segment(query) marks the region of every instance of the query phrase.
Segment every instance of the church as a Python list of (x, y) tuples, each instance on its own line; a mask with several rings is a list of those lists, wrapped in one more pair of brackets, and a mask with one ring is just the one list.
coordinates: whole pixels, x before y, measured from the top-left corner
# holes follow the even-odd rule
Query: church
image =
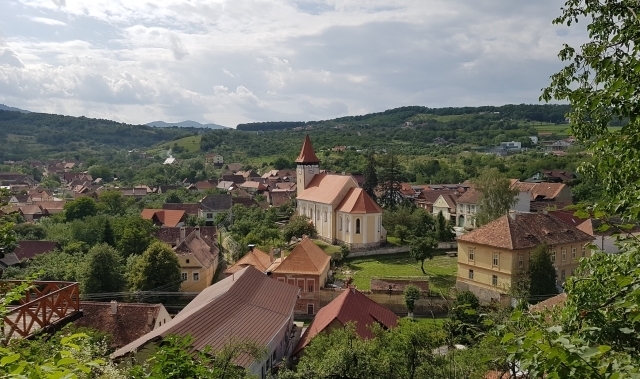
[(386, 241), (386, 232), (382, 225), (382, 209), (357, 183), (353, 176), (321, 173), (319, 167), (319, 160), (314, 152), (309, 136), (307, 134), (300, 153), (296, 160), (297, 166), (297, 214), (307, 216), (313, 223), (320, 239), (332, 244), (346, 245), (352, 249), (365, 249), (378, 246)]

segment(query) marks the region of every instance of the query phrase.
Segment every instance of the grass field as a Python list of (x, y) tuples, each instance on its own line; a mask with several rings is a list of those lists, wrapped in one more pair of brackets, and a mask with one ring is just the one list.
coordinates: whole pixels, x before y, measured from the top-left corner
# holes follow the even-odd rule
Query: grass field
[(319, 247), (326, 253), (330, 255), (332, 255), (340, 251), (340, 247), (339, 246), (331, 245), (319, 240), (313, 240), (314, 243)]
[(432, 291), (439, 291), (446, 292), (455, 285), (455, 281), (457, 266), (457, 259), (442, 255), (437, 256), (430, 260), (425, 261), (424, 267), (427, 275), (423, 275), (419, 264), (407, 254), (398, 254), (367, 257), (348, 259), (336, 274), (338, 278), (344, 279), (350, 275), (353, 279), (353, 283), (359, 289), (366, 290), (370, 289), (370, 279), (374, 277), (424, 277), (429, 278)]
[(196, 136), (191, 136), (176, 140), (161, 144), (149, 150), (149, 153), (155, 154), (163, 150), (167, 150), (171, 148), (175, 143), (179, 146), (184, 148), (187, 152), (196, 152), (200, 150), (200, 146), (201, 136), (200, 135)]

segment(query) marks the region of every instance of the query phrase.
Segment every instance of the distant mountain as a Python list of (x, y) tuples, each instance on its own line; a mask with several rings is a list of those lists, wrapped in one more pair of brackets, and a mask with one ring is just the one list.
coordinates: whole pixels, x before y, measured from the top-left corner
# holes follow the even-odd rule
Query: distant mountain
[(174, 127), (172, 126), (181, 127), (201, 128), (218, 129), (227, 129), (228, 127), (216, 124), (210, 123), (206, 124), (202, 124), (198, 122), (188, 120), (180, 122), (173, 123), (169, 123), (162, 121), (156, 121), (148, 123), (145, 125), (156, 127)]
[(24, 113), (30, 113), (30, 111), (24, 110), (18, 108), (12, 107), (2, 104), (0, 104), (0, 110), (5, 111), (14, 111)]

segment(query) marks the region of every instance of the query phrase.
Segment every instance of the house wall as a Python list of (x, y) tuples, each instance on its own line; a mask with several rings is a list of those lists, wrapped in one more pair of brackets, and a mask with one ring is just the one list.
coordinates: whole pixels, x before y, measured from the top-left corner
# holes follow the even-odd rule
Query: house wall
[(247, 370), (260, 379), (264, 379), (270, 377), (270, 371), (274, 364), (282, 360), (285, 356), (290, 354), (295, 346), (291, 346), (290, 333), (293, 328), (293, 310), (289, 318), (281, 327), (266, 346), (267, 352), (265, 359), (252, 363)]
[(171, 316), (170, 315), (166, 309), (162, 304), (160, 304), (160, 308), (157, 316), (155, 321), (154, 328), (155, 329), (163, 325), (171, 320)]
[(518, 195), (516, 197), (516, 202), (511, 208), (511, 210), (523, 212), (529, 212), (531, 209), (530, 205), (531, 201), (531, 196), (530, 192), (526, 191), (519, 191)]
[[(217, 265), (217, 258), (209, 267), (204, 267), (196, 257), (192, 254), (187, 254), (183, 255), (177, 255), (178, 260), (181, 268), (181, 274), (187, 273), (187, 280), (182, 282), (181, 285), (180, 291), (185, 292), (200, 292), (212, 284), (213, 279)], [(194, 280), (193, 273), (198, 273), (198, 281)]]
[[(382, 215), (380, 213), (368, 214), (353, 214), (342, 212), (337, 212), (336, 218), (338, 219), (336, 233), (336, 243), (345, 244), (354, 249), (371, 247), (375, 246), (379, 246), (382, 241), (383, 230), (381, 224), (381, 219)], [(360, 219), (360, 233), (357, 233), (357, 220)]]
[[(469, 229), (476, 228), (476, 221), (475, 217), (477, 213), (477, 205), (468, 203), (457, 203), (457, 215), (456, 226), (463, 227)], [(460, 222), (461, 216), (465, 219), (463, 223)]]
[[(328, 263), (320, 275), (304, 274), (290, 274), (273, 272), (271, 276), (273, 279), (300, 287), (300, 293), (297, 300), (295, 310), (295, 314), (314, 315), (319, 311), (320, 307), (319, 292), (325, 286), (328, 276), (330, 266)], [(309, 313), (309, 304), (313, 305), (313, 309), (312, 313)]]
[[(514, 277), (516, 273), (528, 270), (529, 262), (533, 248), (520, 250), (509, 250), (465, 242), (458, 240), (457, 288), (472, 291), (484, 302), (500, 300), (502, 294), (507, 294), (513, 284)], [(557, 282), (562, 285), (568, 277), (572, 275), (579, 264), (579, 260), (583, 257), (583, 247), (589, 241), (577, 241), (573, 243), (548, 246), (553, 259), (555, 251), (555, 260), (554, 265), (557, 271)], [(584, 257), (591, 257), (591, 250), (585, 246)], [(498, 266), (493, 264), (494, 254), (498, 254)], [(475, 257), (471, 260), (469, 253), (472, 248)], [(493, 283), (493, 275), (497, 276), (497, 284)], [(469, 277), (469, 270), (473, 270), (473, 278)], [(566, 252), (562, 260), (562, 251)], [(575, 250), (575, 257), (572, 255)]]
[(433, 208), (432, 212), (434, 216), (437, 216), (441, 211), (446, 220), (451, 220), (451, 218), (452, 214), (446, 201), (441, 196), (434, 202), (432, 210)]

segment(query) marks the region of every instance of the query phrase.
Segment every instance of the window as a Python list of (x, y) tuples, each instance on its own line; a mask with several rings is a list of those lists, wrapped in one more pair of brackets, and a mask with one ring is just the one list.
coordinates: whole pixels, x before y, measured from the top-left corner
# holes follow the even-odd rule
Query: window
[(308, 292), (314, 292), (314, 288), (313, 284), (310, 284), (308, 287)]
[(339, 216), (338, 224), (339, 226), (339, 231), (342, 231), (342, 216)]
[(325, 209), (324, 214), (324, 222), (327, 222), (327, 212)]
[(470, 261), (474, 261), (475, 249), (471, 248), (469, 248), (468, 255), (469, 262)]
[(498, 279), (497, 275), (492, 275), (492, 284), (493, 286), (497, 286), (498, 284)]
[(195, 272), (193, 274), (193, 281), (199, 281), (199, 273)]
[(468, 278), (470, 279), (474, 279), (474, 271), (471, 269), (470, 269), (468, 274)]
[(314, 172), (314, 168), (313, 166), (309, 166), (308, 171), (309, 173), (313, 173)]
[(320, 212), (316, 212), (316, 218), (319, 222), (321, 216)]
[(358, 217), (356, 220), (356, 234), (360, 234), (360, 220)]
[(493, 263), (492, 261), (493, 266), (499, 266), (499, 255), (498, 253), (494, 253), (493, 256)]
[(583, 244), (581, 253), (582, 257), (585, 257), (586, 247), (586, 245), (584, 245)]
[(181, 279), (183, 282), (188, 280), (188, 276), (187, 272), (182, 272), (181, 275)]
[(311, 280), (307, 279), (307, 282), (308, 292), (314, 292), (314, 281), (312, 278)]
[(523, 268), (524, 266), (524, 259), (523, 255), (519, 255), (518, 258), (518, 268)]
[(566, 261), (566, 248), (561, 248), (561, 259), (563, 262)]
[(574, 247), (572, 247), (572, 260), (575, 260), (576, 258), (576, 248)]
[(190, 262), (190, 260), (188, 259), (186, 259), (186, 264), (189, 264)]
[(346, 217), (346, 228), (345, 228), (347, 233), (349, 233), (349, 225), (350, 221), (349, 217)]
[(565, 279), (565, 269), (562, 269), (561, 272), (561, 281), (564, 281)]
[(556, 260), (556, 251), (554, 250), (553, 252), (552, 250), (551, 257), (552, 262), (555, 262)]
[(308, 304), (307, 307), (307, 314), (309, 315), (313, 315), (314, 313), (314, 305), (312, 304)]
[(297, 279), (297, 283), (301, 293), (304, 292), (305, 286), (305, 280), (303, 279)]
[(213, 213), (208, 213), (207, 212), (206, 217), (209, 219), (213, 218)]

